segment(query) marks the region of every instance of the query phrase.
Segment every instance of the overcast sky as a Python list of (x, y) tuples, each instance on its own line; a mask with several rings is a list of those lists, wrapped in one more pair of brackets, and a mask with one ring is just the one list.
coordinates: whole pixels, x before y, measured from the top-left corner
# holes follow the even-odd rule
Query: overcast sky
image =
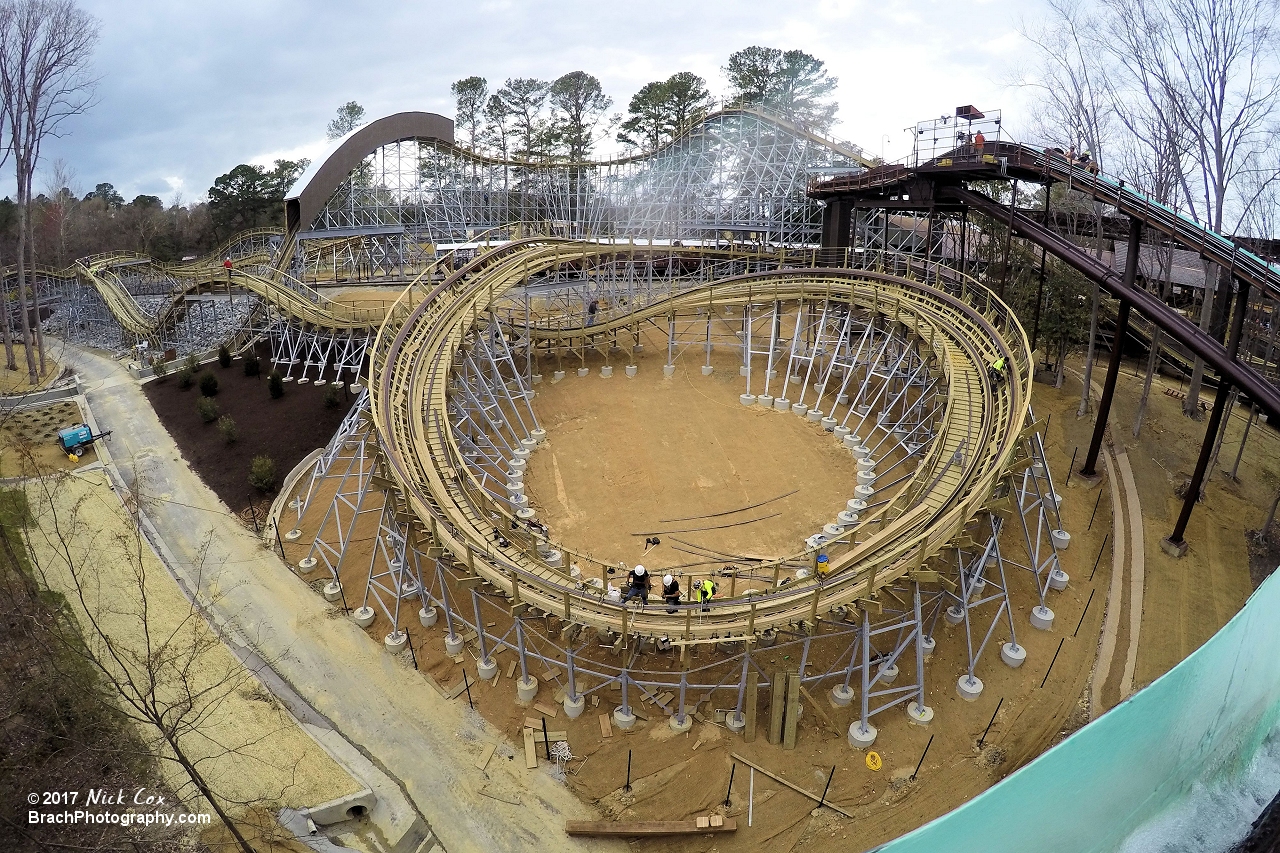
[[(355, 99), (371, 118), (410, 108), (454, 115), (449, 83), (473, 73), (487, 78), (494, 89), (507, 77), (528, 76), (550, 79), (579, 68), (598, 77), (620, 113), (639, 86), (685, 69), (702, 75), (717, 96), (726, 90), (720, 69), (731, 52), (751, 44), (806, 51), (823, 60), (839, 80), (836, 136), (893, 158), (911, 147), (904, 127), (970, 102), (983, 109), (1003, 106), (1010, 130), (1018, 129), (1020, 92), (1007, 84), (1027, 53), (1018, 31), (1019, 15), (1039, 15), (1038, 2), (971, 0), (967, 3), (890, 0), (772, 0), (765, 2), (650, 0), (385, 2), (80, 0), (101, 22), (101, 41), (94, 58), (99, 100), (87, 115), (72, 119), (43, 152), (44, 173), (57, 157), (67, 160), (82, 194), (101, 182), (112, 182), (128, 200), (140, 193), (193, 201), (205, 195), (214, 178), (240, 163), (312, 156), (325, 147), (324, 127), (340, 104)], [(0, 190), (12, 192), (12, 178)]]

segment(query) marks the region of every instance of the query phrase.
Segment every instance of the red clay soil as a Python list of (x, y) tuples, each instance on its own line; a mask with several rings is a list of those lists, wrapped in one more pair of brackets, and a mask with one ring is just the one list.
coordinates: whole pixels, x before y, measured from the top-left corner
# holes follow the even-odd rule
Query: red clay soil
[[(268, 454), (275, 462), (278, 483), (310, 452), (329, 442), (355, 398), (348, 390), (341, 405), (326, 409), (323, 398), (326, 386), (286, 384), (284, 397), (274, 400), (270, 397), (266, 375), (271, 369), (268, 351), (260, 347), (261, 377), (245, 377), (240, 358), (224, 370), (215, 362), (205, 366), (190, 389), (181, 389), (175, 375), (145, 384), (144, 391), (160, 419), (177, 443), (186, 462), (233, 511), (241, 514), (251, 502), (261, 503), (272, 496), (253, 489), (247, 479), (252, 458)], [(200, 398), (199, 379), (207, 372), (217, 377), (220, 391), (215, 397), (220, 414), (232, 416), (237, 426), (238, 440), (228, 446), (215, 423), (203, 423), (195, 407)]]

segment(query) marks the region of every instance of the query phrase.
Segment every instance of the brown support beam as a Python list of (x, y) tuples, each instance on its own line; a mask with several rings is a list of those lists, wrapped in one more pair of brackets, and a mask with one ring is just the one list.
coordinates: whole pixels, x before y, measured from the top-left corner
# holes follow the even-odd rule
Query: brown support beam
[[(1086, 457), (1080, 473), (1087, 477), (1095, 477), (1098, 457), (1104, 433), (1108, 422), (1110, 409), (1121, 364), (1124, 339), (1126, 335), (1131, 305), (1128, 300), (1121, 298), (1110, 360), (1104, 382), (1103, 392), (1097, 412), (1094, 431)], [(1131, 219), (1126, 262), (1123, 278), (1124, 288), (1132, 288), (1136, 278), (1142, 228), (1140, 220)]]
[(783, 748), (788, 750), (796, 748), (800, 702), (800, 675), (796, 670), (786, 673), (786, 707), (784, 714), (782, 741)]
[(767, 734), (767, 742), (775, 745), (781, 742), (784, 710), (785, 706), (787, 674), (784, 670), (778, 669), (773, 672), (770, 685), (771, 704), (769, 726)]
[[(1207, 469), (1214, 442), (1221, 424), (1231, 389), (1231, 383), (1220, 374), (1218, 387), (1209, 421), (1207, 425), (1199, 457), (1186, 493), (1180, 515), (1170, 536), (1162, 542), (1162, 547), (1166, 552), (1179, 557), (1185, 554), (1188, 546), (1184, 538), (1186, 528), (1195, 505), (1199, 499), (1205, 473)], [(1247, 311), (1249, 284), (1247, 280), (1238, 279), (1236, 302), (1232, 319), (1227, 350), (1233, 360), (1237, 355)]]

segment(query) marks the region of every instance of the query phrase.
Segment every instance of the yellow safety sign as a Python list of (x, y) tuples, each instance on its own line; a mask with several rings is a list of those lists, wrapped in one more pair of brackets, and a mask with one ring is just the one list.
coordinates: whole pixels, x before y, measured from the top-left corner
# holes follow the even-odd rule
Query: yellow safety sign
[(879, 771), (882, 766), (882, 760), (878, 753), (874, 751), (869, 751), (866, 756), (866, 764), (869, 769), (873, 771)]

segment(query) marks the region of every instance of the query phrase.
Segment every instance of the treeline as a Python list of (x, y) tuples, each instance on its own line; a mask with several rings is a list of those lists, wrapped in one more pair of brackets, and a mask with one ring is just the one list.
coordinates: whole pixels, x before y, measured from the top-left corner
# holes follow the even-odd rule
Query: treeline
[[(127, 203), (111, 183), (102, 183), (80, 198), (68, 187), (49, 194), (44, 192), (31, 200), (31, 213), (33, 228), (32, 249), (36, 266), (61, 269), (80, 257), (106, 251), (136, 251), (166, 261), (178, 260), (186, 255), (208, 251), (217, 244), (208, 204), (200, 202), (187, 205), (177, 202), (167, 205), (156, 195), (139, 195)], [(16, 250), (16, 205), (7, 198), (0, 201), (0, 254), (10, 263)]]
[[(81, 197), (69, 187), (39, 194), (30, 201), (32, 231), (28, 257), (39, 267), (61, 269), (81, 257), (107, 251), (134, 251), (167, 262), (208, 253), (227, 238), (243, 230), (261, 227), (282, 227), (284, 195), (309, 163), (279, 160), (270, 168), (244, 163), (216, 179), (208, 194), (208, 200), (185, 204), (178, 198), (167, 205), (156, 195), (139, 195), (127, 202), (111, 183), (101, 183)], [(0, 198), (0, 261), (11, 264), (17, 253), (18, 219), (16, 202)]]
[[(472, 76), (457, 81), (450, 87), (456, 102), (455, 124), (457, 142), (475, 152), (502, 158), (583, 160), (616, 128), (616, 140), (634, 151), (653, 151), (682, 134), (714, 109), (715, 102), (704, 78), (687, 71), (645, 85), (630, 98), (625, 115), (608, 113), (614, 103), (596, 77), (584, 71), (572, 71), (552, 81), (529, 78), (510, 78), (492, 93), (486, 77)], [(814, 131), (827, 132), (838, 108), (830, 98), (837, 84), (822, 61), (802, 51), (753, 46), (733, 53), (721, 70), (729, 87), (724, 105), (759, 108)]]

